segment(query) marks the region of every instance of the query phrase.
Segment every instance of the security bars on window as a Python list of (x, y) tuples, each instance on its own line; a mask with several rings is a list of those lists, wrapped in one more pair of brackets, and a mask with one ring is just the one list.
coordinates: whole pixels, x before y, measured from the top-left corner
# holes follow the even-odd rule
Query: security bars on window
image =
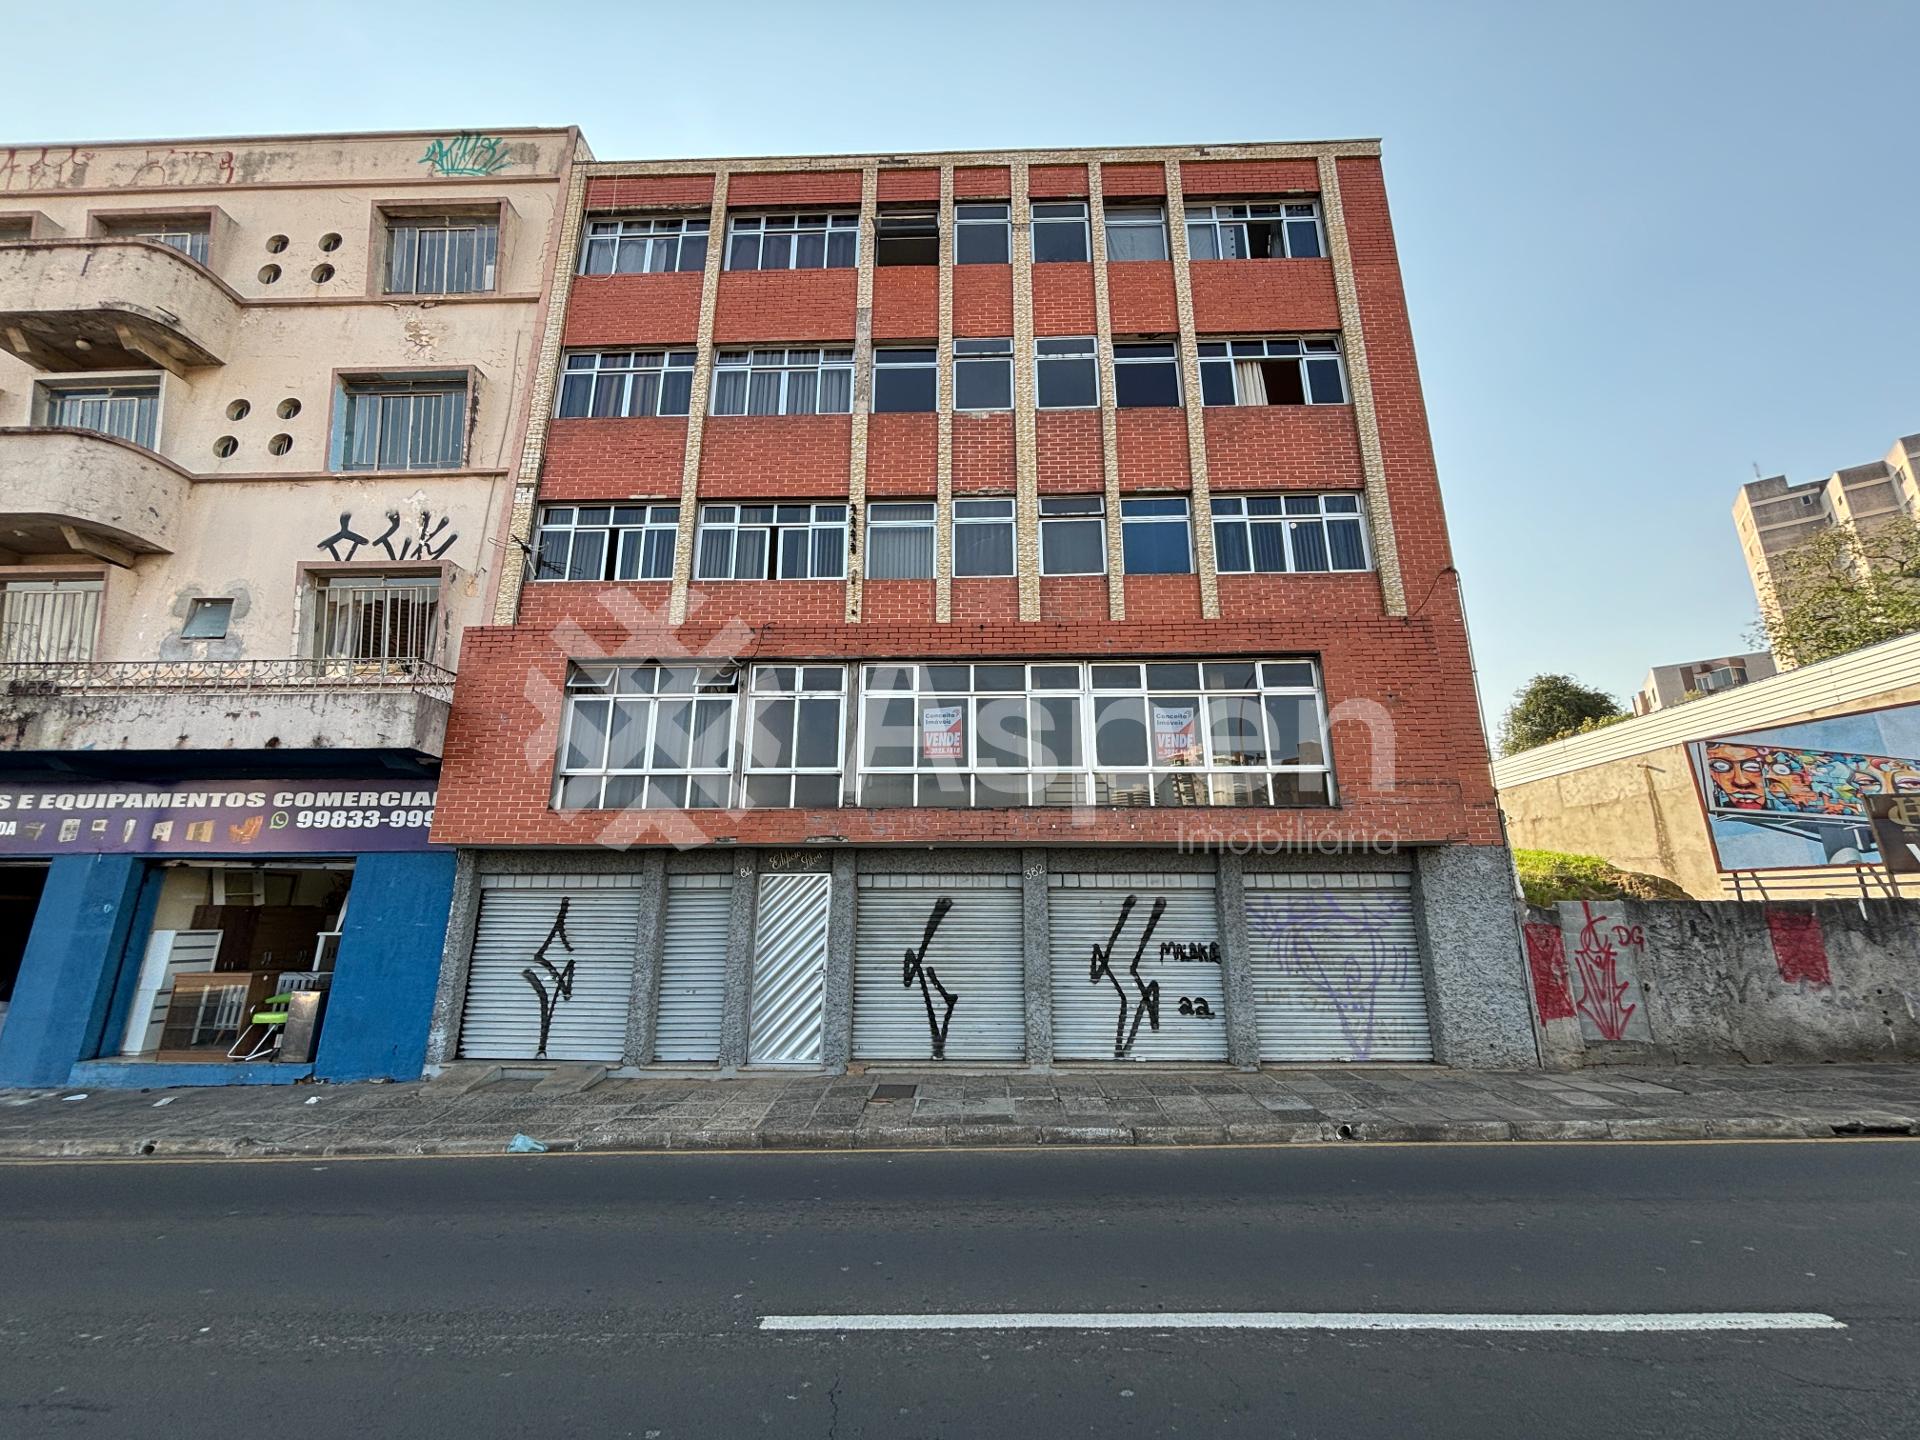
[(150, 449), (155, 447), (159, 394), (158, 384), (44, 386), (45, 424), (88, 430), (126, 440)]
[(1259, 496), (1215, 496), (1212, 500), (1216, 561), (1220, 573), (1258, 573), (1362, 571), (1370, 568), (1358, 494)]
[(547, 506), (541, 514), (534, 579), (578, 581), (671, 579), (679, 506), (674, 504), (618, 506)]
[(573, 353), (565, 357), (558, 412), (559, 418), (680, 416), (688, 414), (696, 352), (684, 351), (599, 352)]
[(388, 223), (389, 250), (387, 292), (394, 294), (451, 294), (489, 292), (495, 289), (498, 245), (498, 221), (453, 217), (395, 218)]
[(464, 382), (404, 382), (394, 383), (347, 381), (343, 387), (344, 417), (341, 469), (350, 471), (367, 470), (456, 469), (464, 460), (466, 389)]

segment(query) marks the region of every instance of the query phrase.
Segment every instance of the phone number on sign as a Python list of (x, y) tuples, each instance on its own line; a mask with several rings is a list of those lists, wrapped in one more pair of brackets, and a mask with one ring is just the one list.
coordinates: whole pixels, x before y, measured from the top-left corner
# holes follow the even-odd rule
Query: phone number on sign
[(394, 828), (422, 828), (431, 826), (434, 814), (434, 809), (409, 809), (303, 810), (295, 813), (294, 822), (295, 828), (337, 829)]

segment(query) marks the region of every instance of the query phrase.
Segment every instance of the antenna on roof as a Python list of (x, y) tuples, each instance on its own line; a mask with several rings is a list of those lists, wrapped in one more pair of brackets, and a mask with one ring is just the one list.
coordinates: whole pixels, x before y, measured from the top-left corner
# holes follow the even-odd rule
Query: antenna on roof
[(1763, 478), (1761, 468), (1756, 461), (1751, 463), (1756, 480)]

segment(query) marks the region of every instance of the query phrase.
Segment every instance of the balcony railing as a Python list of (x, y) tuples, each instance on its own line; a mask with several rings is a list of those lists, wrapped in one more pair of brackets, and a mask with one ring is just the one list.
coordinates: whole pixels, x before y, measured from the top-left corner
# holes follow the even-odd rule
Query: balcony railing
[(450, 702), (455, 673), (429, 662), (402, 658), (316, 659), (35, 662), (0, 663), (0, 690), (11, 697), (55, 696), (73, 691), (90, 694), (195, 691), (290, 693), (396, 689)]

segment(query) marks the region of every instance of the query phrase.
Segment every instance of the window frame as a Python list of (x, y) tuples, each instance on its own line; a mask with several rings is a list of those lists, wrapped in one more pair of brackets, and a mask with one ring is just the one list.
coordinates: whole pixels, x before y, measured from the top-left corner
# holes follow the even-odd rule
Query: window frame
[[(1171, 260), (1170, 238), (1167, 220), (1167, 206), (1163, 203), (1144, 203), (1128, 201), (1103, 203), (1102, 222), (1104, 228), (1108, 263), (1165, 263)], [(1158, 255), (1115, 257), (1114, 231), (1116, 225), (1123, 231), (1153, 231), (1159, 240)]]
[[(1099, 353), (1097, 336), (1036, 336), (1034, 342), (1035, 410), (1097, 410), (1101, 408)], [(1068, 364), (1088, 366), (1092, 381), (1092, 398), (1090, 402), (1070, 404), (1048, 404), (1045, 399), (1047, 367)], [(1056, 348), (1050, 351), (1047, 347), (1059, 347), (1068, 345), (1083, 346), (1072, 351)]]
[[(1010, 265), (1012, 256), (1011, 233), (1011, 203), (1001, 201), (965, 200), (956, 202), (954, 208), (954, 265), (995, 264)], [(983, 231), (997, 228), (1003, 243), (1003, 257), (995, 259), (979, 259), (966, 257), (963, 253), (965, 242)], [(965, 214), (970, 210), (999, 210), (999, 216)]]
[[(595, 809), (676, 811), (695, 808), (730, 808), (738, 792), (735, 782), (741, 767), (741, 687), (739, 667), (728, 665), (574, 661), (563, 687), (564, 702), (549, 803), (552, 809), (564, 813)], [(687, 761), (695, 759), (696, 737), (705, 733), (697, 724), (700, 702), (724, 701), (727, 708), (722, 727), (723, 763), (717, 766), (655, 766), (651, 763), (658, 736), (661, 704), (684, 702), (689, 705)], [(646, 710), (645, 727), (635, 746), (635, 756), (649, 763), (614, 768), (609, 762), (615, 707), (624, 704)], [(599, 764), (569, 766), (582, 701), (606, 701), (605, 721), (599, 741)], [(639, 804), (608, 807), (605, 798), (610, 783), (616, 779), (640, 782)], [(682, 801), (658, 805), (648, 804), (656, 779), (685, 781)], [(720, 805), (691, 805), (695, 781), (719, 781)], [(596, 780), (593, 792), (599, 802), (592, 805), (569, 803), (569, 782)], [(663, 690), (662, 675), (692, 670), (691, 689)], [(651, 676), (647, 690), (625, 688), (627, 676), (648, 671)]]
[[(498, 293), (500, 274), (501, 211), (496, 205), (483, 212), (383, 210), (381, 218), (385, 234), (380, 277), (381, 293), (389, 295), (437, 296)], [(473, 248), (474, 284), (456, 288), (422, 288), (420, 284), (420, 233), (438, 233), (446, 236), (442, 258), (442, 279), (452, 279), (453, 235), (469, 231), (475, 234)], [(400, 261), (398, 248), (402, 231), (413, 233), (411, 283), (402, 289), (395, 286), (395, 272)]]
[[(1092, 256), (1089, 203), (1083, 199), (1051, 199), (1029, 202), (1030, 259), (1034, 265), (1061, 263), (1090, 263)], [(1042, 256), (1040, 240), (1042, 226), (1063, 231), (1078, 226), (1080, 254), (1068, 256)], [(1078, 216), (1040, 212), (1065, 211), (1078, 208)]]
[[(164, 376), (159, 372), (134, 371), (84, 376), (72, 372), (36, 377), (33, 389), (33, 409), (38, 425), (82, 430), (158, 452), (162, 432), (163, 408), (166, 391)], [(100, 400), (108, 404), (122, 400), (151, 401), (133, 436), (126, 436), (112, 430), (55, 418), (57, 406), (63, 401), (76, 398)]]
[[(1125, 575), (1190, 575), (1195, 573), (1195, 551), (1192, 521), (1192, 506), (1189, 496), (1128, 496), (1121, 499), (1121, 538), (1122, 570)], [(1177, 569), (1135, 568), (1128, 560), (1130, 531), (1170, 529), (1178, 526), (1184, 540), (1184, 559), (1182, 567)], [(1144, 506), (1164, 506), (1179, 505), (1179, 511), (1145, 511)]]
[[(1115, 409), (1175, 409), (1184, 407), (1185, 396), (1178, 341), (1115, 340), (1112, 345), (1115, 374)], [(1129, 369), (1143, 371), (1149, 368), (1165, 368), (1172, 377), (1174, 398), (1170, 402), (1154, 403), (1129, 402), (1125, 397), (1121, 378)], [(1165, 354), (1146, 354), (1132, 353), (1150, 350), (1165, 350)]]
[[(956, 337), (953, 341), (953, 407), (956, 412), (981, 414), (1010, 412), (1013, 407), (1013, 369), (1014, 351), (1012, 337)], [(1003, 367), (1007, 403), (986, 406), (963, 404), (961, 396), (963, 371), (990, 366)]]
[[(679, 273), (699, 273), (704, 271), (710, 243), (710, 217), (703, 215), (608, 215), (587, 217), (575, 275), (590, 278)], [(629, 244), (638, 244), (647, 263), (637, 270), (620, 269), (620, 256)], [(609, 254), (610, 268), (603, 270), (591, 269), (595, 245), (602, 245)], [(685, 265), (688, 239), (697, 233), (700, 243), (699, 264)], [(656, 269), (650, 263), (655, 251), (666, 249), (670, 239), (673, 263)], [(629, 234), (628, 227), (646, 226)], [(612, 227), (610, 232), (595, 233), (603, 227)]]
[[(1105, 498), (1104, 495), (1038, 496), (1038, 547), (1041, 576), (1047, 578), (1106, 576), (1109, 566)], [(1099, 568), (1092, 570), (1055, 570), (1049, 567), (1047, 540), (1050, 528), (1082, 524), (1093, 522), (1099, 537)], [(1093, 506), (1085, 510), (1066, 510), (1059, 507), (1068, 503)], [(1048, 514), (1050, 505), (1055, 507), (1053, 515)]]
[[(1360, 574), (1373, 572), (1375, 565), (1362, 489), (1329, 492), (1255, 491), (1216, 494), (1211, 498), (1217, 573), (1229, 575), (1265, 575)], [(1356, 529), (1363, 563), (1357, 567), (1334, 565), (1333, 524), (1351, 521)], [(1320, 548), (1329, 563), (1320, 568), (1300, 568), (1296, 562), (1295, 531), (1308, 524), (1316, 526), (1321, 533)], [(1254, 526), (1268, 527), (1276, 531), (1285, 568), (1259, 566)], [(1222, 542), (1222, 530), (1242, 529), (1247, 565), (1232, 564), (1229, 558), (1236, 547)], [(1317, 508), (1313, 514), (1286, 509), (1286, 501), (1314, 501)], [(1278, 503), (1280, 510), (1255, 515), (1253, 502)], [(1325, 507), (1328, 500), (1352, 503), (1353, 509), (1330, 511)]]
[[(864, 577), (869, 580), (927, 581), (934, 579), (937, 571), (938, 503), (934, 500), (870, 499), (865, 506), (865, 523), (866, 533), (863, 562)], [(925, 531), (927, 538), (927, 568), (925, 574), (905, 575), (878, 575), (874, 573), (875, 529), (883, 531)], [(925, 517), (898, 515), (890, 512), (925, 510)]]
[[(559, 382), (556, 388), (554, 418), (592, 420), (622, 418), (683, 418), (689, 413), (693, 375), (697, 362), (697, 350), (668, 347), (651, 347), (626, 350), (594, 349), (569, 350), (563, 356)], [(602, 414), (598, 409), (601, 386), (617, 379), (620, 401), (618, 408)], [(568, 413), (569, 392), (578, 389), (572, 382), (586, 378), (587, 408), (584, 413)], [(668, 409), (669, 380), (685, 375), (685, 404), (680, 408)], [(655, 376), (653, 408), (635, 410), (635, 395), (643, 389), (642, 379)], [(606, 362), (626, 358), (629, 364), (613, 365)], [(658, 364), (641, 363), (651, 359)]]
[[(235, 598), (230, 596), (197, 596), (190, 599), (187, 614), (183, 619), (179, 638), (184, 641), (210, 641), (228, 639), (232, 623)], [(197, 623), (202, 622), (202, 617), (218, 615), (217, 629), (210, 629), (205, 633), (194, 633)]]
[[(1273, 336), (1203, 337), (1196, 343), (1196, 359), (1200, 375), (1203, 408), (1291, 408), (1352, 404), (1352, 391), (1339, 335), (1323, 333)], [(1297, 407), (1291, 402), (1257, 402), (1245, 400), (1237, 362), (1244, 360), (1295, 364), (1303, 398)], [(1332, 373), (1339, 386), (1339, 399), (1316, 399), (1327, 362), (1332, 362)], [(1216, 391), (1222, 370), (1228, 378), (1234, 398), (1231, 403), (1209, 398), (1210, 389)], [(1262, 347), (1258, 354), (1251, 351), (1254, 346)]]
[[(937, 346), (891, 344), (872, 348), (872, 394), (870, 408), (871, 414), (937, 414), (939, 402), (939, 355)], [(930, 404), (907, 407), (881, 404), (881, 379), (883, 375), (901, 375), (908, 372), (919, 375), (923, 372), (931, 381)], [(891, 358), (905, 355), (928, 357), (908, 360)]]
[[(694, 582), (717, 583), (779, 581), (843, 583), (847, 580), (849, 507), (845, 501), (793, 502), (752, 500), (738, 501), (701, 502), (694, 539), (693, 578)], [(742, 577), (735, 573), (739, 562), (738, 537), (741, 530), (767, 531), (766, 548), (767, 565), (774, 573)], [(786, 547), (779, 542), (782, 532), (805, 528), (809, 532), (806, 548), (809, 573), (803, 576), (785, 573)], [(820, 531), (837, 531), (840, 538), (837, 575), (813, 574), (817, 540), (813, 537)], [(724, 530), (733, 534), (727, 545), (727, 575), (704, 574), (707, 534)], [(743, 511), (762, 508), (773, 510), (773, 517), (764, 522), (741, 519)], [(807, 508), (808, 520), (781, 520), (778, 513), (783, 509)], [(820, 510), (840, 510), (838, 518), (821, 518)], [(732, 512), (732, 518), (716, 517), (709, 513), (716, 510)]]
[[(578, 502), (542, 505), (535, 529), (529, 579), (538, 583), (637, 583), (672, 579), (677, 544), (680, 504), (676, 501), (645, 501), (628, 503), (585, 504)], [(582, 534), (603, 536), (596, 575), (573, 574)], [(566, 536), (566, 562), (559, 573), (548, 573), (549, 539)], [(663, 573), (647, 574), (650, 559), (657, 570), (660, 546), (655, 537), (666, 536)], [(619, 574), (630, 542), (637, 573), (630, 576)], [(609, 518), (604, 522), (585, 520), (584, 513), (606, 511)], [(621, 511), (640, 511), (638, 520), (621, 521)]]
[[(816, 209), (743, 212), (729, 215), (722, 264), (725, 271), (778, 273), (782, 271), (805, 270), (858, 269), (860, 246), (860, 218), (858, 210)], [(794, 237), (787, 247), (788, 264), (765, 267), (765, 240), (769, 234)], [(820, 234), (822, 258), (820, 265), (800, 264), (800, 236)], [(736, 264), (736, 243), (750, 234), (754, 239), (754, 264)], [(834, 239), (843, 234), (849, 238), (850, 253), (843, 264), (833, 263)]]
[[(712, 416), (762, 419), (800, 415), (844, 415), (851, 414), (855, 376), (853, 347), (830, 346), (766, 346), (755, 348), (731, 348), (715, 352), (708, 413)], [(769, 412), (752, 411), (755, 376), (778, 374), (778, 408)], [(845, 409), (821, 410), (820, 401), (828, 374), (844, 377)], [(791, 410), (795, 389), (791, 378), (797, 373), (813, 374), (813, 410)], [(721, 382), (744, 376), (741, 396), (742, 410), (721, 409), (725, 387)], [(812, 362), (793, 358), (807, 355), (818, 357)]]
[[(1014, 497), (967, 495), (953, 497), (949, 516), (951, 571), (954, 580), (1017, 578), (1019, 561), (1017, 539), (1017, 506)], [(1008, 569), (1002, 571), (964, 573), (961, 569), (960, 531), (962, 527), (1001, 528), (1005, 530)], [(996, 514), (962, 515), (963, 505), (990, 505), (1005, 506), (1004, 512)]]
[[(849, 709), (857, 702), (853, 668), (844, 663), (812, 663), (800, 660), (753, 665), (744, 694), (742, 743), (739, 748), (741, 785), (736, 793), (742, 809), (840, 808), (845, 802), (845, 780), (850, 729)], [(803, 704), (831, 699), (838, 704), (833, 766), (762, 765), (755, 762), (755, 742), (763, 706), (789, 700), (794, 706), (789, 742), (792, 758), (797, 762), (799, 754), (799, 729)], [(797, 805), (794, 799), (803, 776), (832, 776), (834, 798), (830, 805), (816, 804)], [(752, 795), (755, 781), (785, 779), (786, 803), (757, 801)], [(793, 689), (762, 687), (762, 677), (784, 670), (794, 671)], [(839, 686), (830, 688), (808, 681), (829, 670), (839, 675)]]
[[(874, 218), (874, 268), (939, 267), (942, 255), (938, 209), (910, 205), (897, 210), (885, 209), (877, 211)], [(887, 242), (923, 242), (931, 239), (934, 257), (930, 260), (900, 260), (887, 258)], [(909, 233), (888, 235), (887, 228), (889, 224), (908, 227)]]
[[(1328, 256), (1322, 208), (1318, 196), (1252, 200), (1207, 200), (1185, 206), (1190, 261), (1201, 262), (1217, 260), (1231, 262), (1256, 259), (1324, 259)], [(1276, 224), (1285, 254), (1261, 256), (1222, 254), (1221, 231), (1227, 228), (1265, 222)], [(1308, 255), (1295, 252), (1295, 226), (1306, 230), (1310, 219), (1315, 253)], [(1193, 243), (1196, 228), (1211, 230), (1211, 255), (1198, 255)], [(1289, 213), (1290, 207), (1310, 209), (1309, 217)]]
[[(333, 392), (334, 411), (330, 425), (330, 473), (346, 474), (454, 473), (468, 468), (472, 418), (475, 412), (476, 373), (470, 368), (409, 372), (336, 372)], [(379, 464), (377, 453), (384, 446), (385, 406), (381, 407), (380, 431), (374, 443), (376, 462), (368, 466), (349, 463), (355, 447), (355, 397), (374, 395), (458, 395), (459, 402), (455, 409), (454, 437), (458, 448), (452, 464), (435, 462), (391, 467)]]

